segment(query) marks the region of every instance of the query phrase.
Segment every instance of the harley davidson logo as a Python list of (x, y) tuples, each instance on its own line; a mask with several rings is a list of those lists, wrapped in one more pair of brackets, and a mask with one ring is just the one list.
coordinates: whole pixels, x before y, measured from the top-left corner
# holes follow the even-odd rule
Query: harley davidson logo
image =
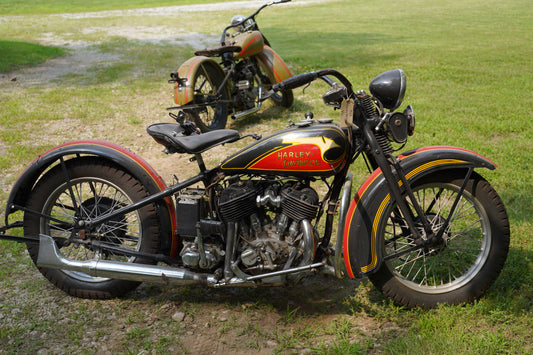
[(269, 154), (255, 163), (249, 168), (263, 170), (274, 169), (296, 171), (328, 171), (336, 168), (335, 164), (327, 160), (324, 155), (328, 150), (340, 146), (331, 139), (326, 137), (298, 137), (296, 138), (283, 138), (282, 143), (283, 147)]
[[(318, 146), (320, 150), (320, 158), (325, 161), (329, 161), (324, 156), (325, 152), (332, 148), (341, 147), (335, 143), (331, 138), (323, 137), (306, 137), (290, 139), (285, 138), (282, 142), (284, 144), (298, 145), (307, 144)], [(306, 158), (310, 158), (309, 157), (310, 152), (299, 152), (302, 154), (307, 154)], [(304, 158), (303, 156), (299, 158)]]

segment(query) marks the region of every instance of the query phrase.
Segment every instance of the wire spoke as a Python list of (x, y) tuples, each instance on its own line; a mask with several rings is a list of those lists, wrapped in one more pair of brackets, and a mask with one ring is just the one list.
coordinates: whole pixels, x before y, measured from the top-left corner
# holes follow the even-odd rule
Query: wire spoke
[[(398, 212), (398, 208), (394, 204), (390, 208), (390, 214), (384, 232), (384, 255), (398, 255), (386, 262), (393, 273), (403, 283), (415, 289), (423, 289), (427, 292), (436, 292), (440, 289), (445, 290), (456, 288), (475, 275), (474, 269), (479, 267), (480, 259), (485, 253), (483, 245), (486, 237), (484, 230), (487, 221), (485, 216), (481, 215), (476, 205), (476, 198), (468, 193), (462, 194), (452, 216), (448, 216), (457, 198), (460, 186), (449, 183), (430, 183), (426, 185), (417, 186), (413, 188), (413, 195), (424, 212), (434, 234), (439, 232), (449, 217), (449, 222), (444, 232), (442, 241), (433, 243), (411, 252), (403, 253), (416, 245), (413, 234), (409, 232), (403, 219), (403, 215)], [(414, 219), (418, 229), (424, 234), (424, 229), (418, 219)], [(406, 198), (407, 205), (414, 211), (413, 203), (410, 199)]]

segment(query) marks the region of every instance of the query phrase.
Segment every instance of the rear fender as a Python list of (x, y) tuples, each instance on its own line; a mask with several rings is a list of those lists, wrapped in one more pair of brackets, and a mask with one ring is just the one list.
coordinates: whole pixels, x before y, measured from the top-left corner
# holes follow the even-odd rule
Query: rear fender
[[(150, 195), (164, 190), (167, 186), (163, 180), (147, 162), (137, 155), (121, 146), (107, 142), (95, 140), (85, 140), (66, 143), (51, 149), (38, 157), (24, 170), (15, 183), (8, 197), (4, 223), (8, 224), (9, 215), (18, 210), (17, 206), (25, 207), (36, 184), (46, 171), (60, 163), (60, 159), (68, 160), (73, 159), (78, 159), (83, 156), (95, 156), (120, 166), (141, 182)], [(162, 240), (162, 251), (174, 256), (177, 252), (177, 241), (174, 233), (176, 229), (175, 209), (171, 199), (167, 198), (158, 205), (158, 213), (163, 237), (172, 235), (172, 240)]]
[[(189, 59), (180, 66), (178, 70), (178, 76), (181, 80), (174, 83), (174, 95), (175, 103), (181, 106), (192, 102), (194, 98), (193, 80), (198, 70), (199, 70), (203, 67), (212, 67), (215, 72), (224, 79), (225, 73), (217, 62), (211, 58), (203, 56), (196, 56)], [(227, 90), (227, 84), (225, 90)]]
[(287, 66), (283, 60), (272, 48), (267, 45), (265, 45), (262, 51), (256, 56), (258, 63), (262, 70), (266, 73), (270, 80), (272, 84), (278, 83), (292, 76)]
[[(380, 169), (376, 169), (362, 185), (352, 201), (347, 214), (345, 222), (343, 241), (343, 251), (346, 269), (350, 277), (361, 277), (378, 270), (382, 261), (382, 240), (377, 231), (382, 218), (387, 218), (383, 215), (383, 210), (391, 198), (386, 181)], [(411, 182), (437, 170), (462, 169), (469, 167), (495, 169), (496, 165), (486, 158), (474, 152), (461, 148), (436, 146), (434, 147), (425, 147), (407, 152), (399, 156), (401, 166), (406, 175), (406, 179)], [(397, 185), (402, 186), (401, 180)]]

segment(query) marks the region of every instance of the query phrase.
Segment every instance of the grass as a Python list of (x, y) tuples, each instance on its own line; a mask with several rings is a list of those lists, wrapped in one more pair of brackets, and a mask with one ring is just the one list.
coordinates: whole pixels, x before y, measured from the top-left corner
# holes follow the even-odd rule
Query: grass
[(61, 0), (36, 0), (29, 3), (23, 0), (0, 0), (0, 15), (28, 15), (39, 14), (70, 13), (110, 10), (120, 10), (127, 9), (146, 8), (160, 6), (170, 6), (230, 1), (228, 0), (217, 1), (213, 0), (181, 0), (177, 1), (153, 0), (117, 0), (111, 1), (97, 0), (88, 2), (80, 0), (67, 1)]
[[(530, 109), (533, 105), (532, 58), (533, 17), (528, 0), (421, 1), (417, 0), (356, 2), (346, 0), (296, 7), (273, 7), (265, 10), (258, 19), (261, 29), (294, 73), (333, 66), (348, 76), (357, 88), (366, 88), (371, 78), (383, 71), (401, 66), (408, 75), (406, 103), (414, 105), (418, 126), (406, 149), (430, 145), (453, 145), (475, 150), (499, 164), (495, 171), (480, 171), (495, 187), (504, 200), (511, 222), (511, 247), (505, 269), (485, 297), (473, 304), (427, 311), (402, 309), (386, 300), (366, 281), (355, 292), (350, 281), (311, 286), (307, 289), (211, 290), (193, 287), (173, 288), (146, 285), (125, 299), (97, 302), (69, 298), (44, 281), (29, 261), (22, 246), (0, 241), (0, 317), (17, 320), (13, 326), (0, 327), (0, 346), (8, 352), (36, 352), (50, 342), (55, 352), (79, 351), (82, 345), (103, 337), (109, 351), (123, 353), (182, 351), (193, 348), (189, 338), (221, 340), (230, 348), (242, 345), (251, 351), (269, 349), (275, 353), (297, 353), (306, 348), (317, 354), (398, 353), (468, 354), (532, 353), (533, 218), (533, 129)], [(46, 149), (70, 139), (95, 138), (113, 140), (145, 156), (155, 157), (160, 149), (145, 134), (144, 127), (153, 122), (168, 121), (164, 108), (172, 104), (168, 74), (193, 53), (191, 47), (168, 40), (159, 43), (104, 36), (105, 32), (86, 32), (82, 29), (129, 26), (150, 27), (167, 26), (177, 33), (200, 32), (213, 37), (237, 11), (208, 12), (209, 22), (200, 14), (189, 14), (178, 20), (166, 17), (49, 20), (48, 13), (103, 10), (170, 4), (134, 1), (78, 3), (59, 0), (33, 3), (31, 11), (19, 6), (26, 2), (0, 2), (0, 13), (22, 15), (0, 18), (0, 32), (14, 42), (34, 42), (48, 32), (68, 42), (94, 41), (93, 49), (115, 55), (117, 59), (108, 63), (95, 63), (85, 73), (65, 75), (55, 82), (39, 86), (4, 83), (0, 92), (0, 166), (4, 172), (1, 180), (0, 201), (6, 201), (9, 189), (25, 165)], [(266, 133), (285, 127), (288, 120), (298, 121), (308, 109), (314, 111), (316, 117), (339, 117), (320, 102), (324, 84), (313, 85), (304, 92), (295, 90), (296, 104), (288, 111), (269, 106), (260, 114), (229, 124), (244, 133)], [(32, 299), (48, 298), (52, 312), (63, 312), (70, 321), (56, 323), (50, 314), (33, 315)], [(174, 163), (179, 171), (186, 158), (170, 157), (163, 162), (154, 158), (151, 162), (158, 170)], [(207, 164), (215, 164), (234, 147), (225, 146), (224, 151), (205, 155)], [(362, 164), (352, 166), (357, 185), (368, 176)], [(169, 320), (176, 309), (188, 314), (184, 325)], [(101, 319), (89, 319), (87, 309), (100, 310)], [(12, 294), (24, 294), (25, 301), (10, 303)], [(226, 322), (218, 322), (218, 313), (228, 310)], [(90, 329), (99, 336), (82, 333), (77, 329)]]
[(0, 73), (7, 72), (21, 68), (35, 66), (49, 59), (61, 56), (66, 54), (65, 50), (59, 47), (49, 47), (31, 43), (10, 41), (0, 41), (0, 53), (3, 53), (0, 57)]

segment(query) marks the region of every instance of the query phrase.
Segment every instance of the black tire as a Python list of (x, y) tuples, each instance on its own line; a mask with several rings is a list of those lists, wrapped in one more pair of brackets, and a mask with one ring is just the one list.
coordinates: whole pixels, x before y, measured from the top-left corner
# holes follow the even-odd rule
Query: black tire
[[(502, 269), (509, 249), (510, 234), (508, 218), (502, 201), (490, 184), (475, 172), (471, 177), (444, 236), (445, 242), (440, 245), (415, 250), (383, 262), (377, 272), (369, 276), (373, 284), (386, 296), (398, 303), (410, 307), (434, 308), (440, 303), (456, 304), (470, 302), (480, 297), (493, 283)], [(445, 171), (428, 175), (413, 183), (412, 187), (415, 195), (435, 229), (445, 220), (464, 179), (465, 171)], [(414, 241), (404, 224), (398, 210), (390, 201), (386, 206), (378, 227), (378, 234), (383, 242), (382, 249), (384, 257), (410, 248), (414, 245)], [(431, 207), (431, 201), (435, 202)]]
[(273, 94), (270, 98), (276, 105), (288, 108), (293, 104), (294, 99), (292, 90), (289, 89)]
[(210, 64), (206, 64), (199, 67), (194, 76), (192, 81), (192, 85), (194, 92), (194, 98), (192, 103), (196, 105), (201, 105), (204, 107), (188, 110), (192, 117), (196, 125), (202, 132), (206, 132), (225, 128), (228, 115), (228, 100), (229, 96), (227, 91), (224, 87), (217, 98), (216, 94), (218, 89), (222, 84), (224, 79), (220, 74), (217, 68)]
[[(290, 89), (278, 92), (271, 95), (270, 98), (276, 105), (288, 108), (293, 104), (294, 100), (293, 91)], [(270, 90), (272, 86), (277, 83), (271, 79), (265, 73), (258, 64), (257, 67), (261, 74), (261, 80), (266, 92), (267, 91)]]
[[(65, 222), (51, 221), (31, 213), (24, 213), (24, 234), (30, 236), (43, 234), (58, 238), (68, 238), (71, 234), (73, 220), (83, 213), (84, 218), (93, 218), (137, 201), (149, 195), (141, 183), (121, 168), (110, 163), (103, 162), (91, 157), (71, 160), (66, 162), (66, 170), (70, 179), (71, 187), (67, 184), (61, 165), (54, 167), (41, 178), (33, 190), (28, 203), (28, 209), (38, 211), (44, 215), (50, 215)], [(98, 241), (108, 243), (118, 247), (149, 253), (156, 253), (159, 245), (159, 229), (157, 212), (154, 205), (149, 205), (138, 210), (122, 215), (95, 228), (92, 232), (98, 235)], [(58, 288), (75, 297), (102, 299), (120, 296), (136, 288), (140, 282), (93, 277), (84, 273), (64, 270), (39, 267), (39, 271)], [(146, 260), (115, 255), (109, 252), (98, 252), (75, 243), (61, 247), (60, 251), (67, 258), (81, 261), (103, 259), (115, 261), (142, 263), (151, 263)], [(28, 244), (28, 251), (34, 263), (37, 261), (39, 244)], [(86, 231), (88, 237), (92, 231)]]

